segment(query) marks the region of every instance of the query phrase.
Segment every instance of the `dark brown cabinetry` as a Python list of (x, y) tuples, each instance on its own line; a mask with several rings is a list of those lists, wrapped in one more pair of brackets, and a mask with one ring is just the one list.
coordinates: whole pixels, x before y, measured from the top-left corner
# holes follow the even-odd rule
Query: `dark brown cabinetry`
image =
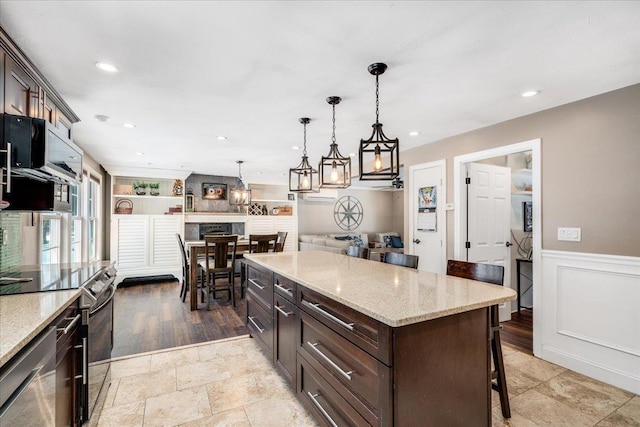
[(4, 109), (6, 113), (34, 117), (39, 117), (38, 110), (39, 104), (38, 100), (39, 96), (39, 89), (34, 80), (18, 66), (18, 64), (9, 57), (5, 55), (4, 92)]
[(274, 352), (273, 359), (276, 366), (287, 380), (291, 387), (295, 389), (296, 363), (296, 336), (298, 313), (298, 309), (295, 304), (294, 299), (296, 284), (281, 276), (274, 274)]
[(83, 381), (83, 353), (85, 349), (83, 345), (87, 341), (82, 339), (81, 326), (81, 315), (77, 302), (66, 309), (55, 321), (56, 329), (56, 363), (55, 378), (56, 426), (75, 426), (81, 424), (81, 398), (80, 393)]
[(256, 338), (257, 342), (261, 345), (268, 357), (272, 358), (273, 350), (273, 292), (272, 273), (267, 270), (262, 269), (253, 265), (248, 265), (247, 270), (247, 326), (252, 337)]
[[(249, 277), (247, 299), (248, 315), (247, 326), (261, 347), (273, 349), (265, 352), (284, 378), (293, 384), (298, 398), (321, 425), (334, 426), (448, 426), (491, 425), (489, 337), (489, 312), (487, 307), (396, 327), (392, 327), (246, 259)], [(273, 320), (271, 330), (266, 330), (270, 315)], [(267, 301), (273, 310), (268, 312)], [(273, 339), (270, 348), (266, 342)]]

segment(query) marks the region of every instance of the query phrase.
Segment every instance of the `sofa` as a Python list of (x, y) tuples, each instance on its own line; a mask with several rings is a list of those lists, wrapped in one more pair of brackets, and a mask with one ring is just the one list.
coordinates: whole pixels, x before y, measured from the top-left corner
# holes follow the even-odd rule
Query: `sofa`
[(318, 250), (342, 254), (346, 254), (347, 248), (351, 245), (367, 247), (385, 247), (386, 244), (385, 239), (386, 236), (400, 236), (396, 232), (387, 232), (385, 233), (374, 233), (374, 240), (370, 242), (368, 233), (355, 234), (357, 233), (338, 233), (317, 235), (307, 234), (299, 234), (298, 238), (299, 242), (299, 250), (303, 251)]

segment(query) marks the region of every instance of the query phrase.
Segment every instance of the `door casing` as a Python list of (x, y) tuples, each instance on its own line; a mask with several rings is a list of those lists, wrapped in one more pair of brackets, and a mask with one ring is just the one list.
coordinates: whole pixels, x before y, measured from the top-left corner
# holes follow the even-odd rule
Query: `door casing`
[(542, 232), (541, 197), (542, 192), (541, 181), (541, 139), (533, 139), (522, 142), (458, 156), (453, 158), (454, 177), (454, 259), (461, 259), (465, 236), (463, 231), (466, 221), (465, 212), (460, 208), (464, 206), (463, 198), (465, 194), (465, 183), (466, 171), (465, 164), (495, 157), (507, 155), (524, 151), (532, 151), (532, 187), (533, 221), (532, 245), (533, 257), (533, 304), (534, 308), (533, 325), (533, 355), (540, 355), (542, 351), (541, 338), (541, 324), (539, 316), (535, 316), (535, 312), (540, 312), (543, 302), (540, 297), (541, 293), (541, 285), (540, 280), (542, 276), (541, 253)]

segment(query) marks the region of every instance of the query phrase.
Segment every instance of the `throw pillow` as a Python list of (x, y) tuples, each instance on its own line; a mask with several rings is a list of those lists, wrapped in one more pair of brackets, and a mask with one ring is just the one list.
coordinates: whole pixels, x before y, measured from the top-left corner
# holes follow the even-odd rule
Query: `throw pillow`
[(364, 245), (363, 239), (359, 236), (355, 236), (353, 239), (355, 244), (355, 246), (359, 247), (363, 247)]
[(398, 236), (390, 236), (391, 243), (391, 247), (394, 248), (404, 248), (403, 243), (400, 237)]
[(384, 238), (385, 247), (391, 247), (391, 236), (385, 235)]

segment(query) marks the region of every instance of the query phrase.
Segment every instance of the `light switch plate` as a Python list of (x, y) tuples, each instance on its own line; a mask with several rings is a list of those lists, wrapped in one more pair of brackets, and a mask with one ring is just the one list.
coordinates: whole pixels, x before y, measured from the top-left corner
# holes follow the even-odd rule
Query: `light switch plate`
[(452, 203), (447, 203), (445, 206), (445, 210), (449, 211), (454, 210), (454, 204)]
[(577, 227), (558, 227), (558, 240), (562, 241), (581, 242), (581, 228)]

